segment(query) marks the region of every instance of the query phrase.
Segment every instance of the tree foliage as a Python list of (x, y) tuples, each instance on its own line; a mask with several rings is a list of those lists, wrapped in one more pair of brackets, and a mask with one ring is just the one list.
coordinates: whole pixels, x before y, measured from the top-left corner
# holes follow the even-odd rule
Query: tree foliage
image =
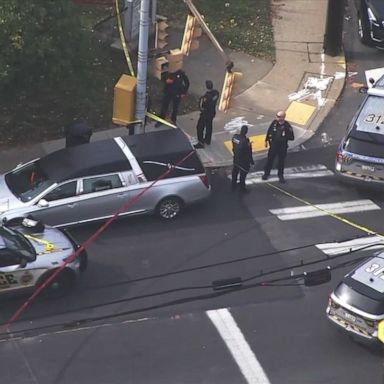
[[(82, 28), (80, 9), (69, 0), (7, 0), (0, 3), (0, 90), (7, 93), (21, 85), (25, 89), (43, 84), (48, 87), (62, 83), (66, 84), (86, 74), (88, 59), (88, 44)], [(56, 80), (66, 78), (67, 82), (58, 81)]]

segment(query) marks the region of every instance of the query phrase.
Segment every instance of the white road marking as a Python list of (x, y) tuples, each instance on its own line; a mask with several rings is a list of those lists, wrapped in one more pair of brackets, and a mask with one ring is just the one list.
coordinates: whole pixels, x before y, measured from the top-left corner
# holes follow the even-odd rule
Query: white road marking
[(222, 338), (240, 369), (244, 377), (248, 384), (271, 384), (263, 369), (238, 326), (228, 309), (223, 309), (206, 311), (207, 315), (210, 319)]
[(328, 211), (334, 214), (352, 213), (357, 212), (376, 210), (380, 210), (381, 208), (370, 200), (366, 199), (362, 200), (348, 201), (343, 202), (327, 204), (307, 205), (287, 208), (277, 209), (273, 209), (269, 211), (280, 219), (284, 221), (289, 220), (293, 220), (316, 217), (329, 215)]
[(317, 100), (318, 107), (322, 107), (326, 102), (325, 93), (330, 83), (332, 82), (333, 78), (332, 76), (325, 76), (321, 73), (319, 77), (309, 76), (304, 84), (302, 89), (297, 92), (292, 93), (288, 95), (289, 101), (300, 101), (308, 99), (313, 99)]
[[(319, 164), (314, 165), (295, 167), (285, 168), (284, 175), (287, 180), (293, 179), (304, 178), (314, 178), (332, 176), (335, 174), (330, 170), (328, 170), (326, 166)], [(261, 183), (265, 183), (266, 181), (262, 180), (263, 171), (249, 172), (246, 179), (246, 184), (248, 185)], [(277, 169), (271, 170), (271, 174), (267, 181), (271, 182), (278, 181), (277, 173)], [(230, 178), (231, 176), (227, 176)]]
[(249, 127), (253, 127), (253, 125), (248, 122), (248, 121), (244, 119), (244, 116), (239, 116), (241, 117), (237, 117), (233, 118), (224, 125), (224, 129), (225, 131), (229, 131), (231, 134), (238, 133), (241, 127), (241, 126), (246, 125)]
[(343, 242), (325, 243), (320, 244), (316, 244), (316, 247), (326, 254), (326, 255), (333, 256), (360, 249), (369, 245), (373, 246), (365, 249), (369, 250), (378, 249), (384, 248), (384, 239), (379, 236), (368, 236)]

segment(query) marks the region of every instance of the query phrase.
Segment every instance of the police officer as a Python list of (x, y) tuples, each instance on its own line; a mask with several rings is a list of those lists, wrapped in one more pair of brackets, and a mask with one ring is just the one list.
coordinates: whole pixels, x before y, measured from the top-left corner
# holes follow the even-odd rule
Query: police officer
[(246, 176), (250, 169), (250, 165), (254, 163), (252, 156), (252, 147), (248, 137), (247, 138), (248, 129), (247, 125), (243, 125), (241, 129), (239, 134), (235, 134), (232, 139), (233, 153), (232, 185), (232, 188), (234, 189), (238, 186), (237, 180), (240, 173), (239, 183), (240, 191), (245, 193), (249, 191), (245, 188), (245, 182)]
[(199, 98), (199, 104), (200, 116), (196, 127), (197, 131), (198, 144), (195, 145), (195, 148), (204, 148), (204, 143), (210, 146), (212, 134), (212, 126), (213, 120), (216, 114), (216, 106), (219, 96), (219, 92), (213, 88), (213, 84), (211, 80), (206, 80), (205, 84), (207, 90), (205, 94)]
[[(164, 119), (166, 116), (170, 103), (172, 103), (171, 121), (176, 124), (176, 119), (181, 99), (183, 97), (187, 94), (190, 84), (189, 80), (187, 76), (183, 70), (178, 70), (172, 73), (167, 71), (163, 73), (162, 78), (164, 85), (162, 102), (161, 109), (159, 116)], [(157, 123), (156, 126), (161, 125)]]
[(280, 183), (285, 183), (284, 174), (284, 163), (288, 147), (288, 141), (294, 140), (294, 135), (292, 127), (285, 119), (286, 115), (284, 111), (278, 111), (276, 117), (272, 122), (267, 132), (265, 140), (265, 147), (269, 147), (267, 162), (264, 168), (264, 174), (261, 179), (267, 180), (268, 178), (276, 156), (278, 160), (277, 166), (279, 179)]
[(84, 119), (80, 118), (71, 123), (65, 130), (66, 142), (65, 146), (66, 148), (83, 144), (89, 143), (92, 135), (92, 130)]

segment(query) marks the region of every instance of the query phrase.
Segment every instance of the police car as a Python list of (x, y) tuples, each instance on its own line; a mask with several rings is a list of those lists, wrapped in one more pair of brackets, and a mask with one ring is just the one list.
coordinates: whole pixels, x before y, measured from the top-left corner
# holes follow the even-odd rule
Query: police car
[[(10, 220), (5, 226), (0, 226), (0, 296), (12, 293), (26, 293), (33, 290), (41, 284), (75, 252), (79, 246), (68, 233), (58, 229), (44, 225), (41, 222), (26, 218)], [(60, 296), (68, 292), (74, 285), (81, 271), (85, 270), (87, 266), (87, 254), (85, 249), (75, 260), (67, 264), (64, 270), (59, 273), (46, 289), (45, 294), (52, 296)]]
[(384, 185), (384, 79), (383, 75), (371, 88), (361, 87), (361, 92), (368, 93), (360, 108), (355, 115), (350, 124), (345, 135), (342, 139), (337, 150), (336, 157), (335, 168), (336, 174), (345, 181), (351, 181), (355, 183), (367, 185), (368, 184), (378, 186)]
[(379, 344), (384, 343), (384, 252), (381, 252), (365, 261), (351, 272), (346, 275), (329, 297), (329, 303), (326, 312), (328, 317), (331, 322), (356, 338), (374, 344)]

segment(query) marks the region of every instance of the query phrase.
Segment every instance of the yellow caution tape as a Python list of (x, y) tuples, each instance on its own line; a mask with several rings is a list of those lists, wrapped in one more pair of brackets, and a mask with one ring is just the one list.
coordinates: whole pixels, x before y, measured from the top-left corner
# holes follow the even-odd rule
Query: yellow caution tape
[(281, 188), (268, 182), (266, 184), (273, 188), (294, 199), (323, 212), (341, 222), (364, 232), (370, 235), (374, 235), (379, 237), (384, 240), (384, 235), (365, 227), (346, 219), (345, 218), (330, 211), (319, 207)]
[(54, 250), (55, 248), (54, 244), (44, 239), (33, 237), (35, 236), (27, 235), (26, 233), (25, 237), (29, 239), (37, 242), (44, 245), (45, 246), (45, 250), (46, 252), (50, 252)]
[(118, 0), (116, 0), (116, 14), (120, 38), (123, 49), (127, 62), (130, 73), (130, 75), (134, 77), (135, 76), (133, 67), (132, 63), (126, 43), (121, 21), (120, 12), (118, 2)]
[(384, 342), (384, 320), (380, 321), (380, 322), (378, 326), (378, 338), (383, 344)]
[(177, 128), (177, 126), (162, 118), (152, 113), (147, 111), (146, 114), (146, 115), (152, 119), (161, 123), (165, 125), (169, 126), (173, 128)]

